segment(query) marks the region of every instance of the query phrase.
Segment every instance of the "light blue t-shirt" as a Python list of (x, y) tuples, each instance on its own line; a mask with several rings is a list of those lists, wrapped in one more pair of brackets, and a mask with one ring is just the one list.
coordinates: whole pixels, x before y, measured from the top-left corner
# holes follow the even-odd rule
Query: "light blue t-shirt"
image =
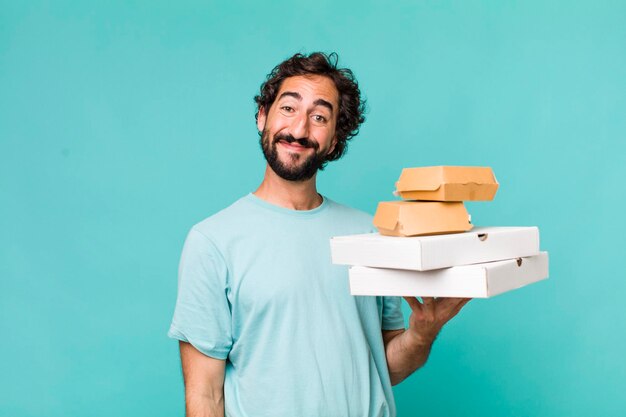
[(400, 297), (355, 297), (350, 294), (347, 267), (331, 264), (329, 240), (332, 236), (370, 232), (371, 215), (336, 203), (326, 198), (318, 208), (306, 211), (291, 210), (270, 204), (250, 193), (229, 207), (195, 225), (189, 233), (182, 254), (179, 270), (178, 298), (169, 336), (190, 343), (205, 355), (226, 360), (224, 390), (226, 415), (236, 417), (395, 416), (395, 407), (382, 339), (382, 330), (404, 329)]

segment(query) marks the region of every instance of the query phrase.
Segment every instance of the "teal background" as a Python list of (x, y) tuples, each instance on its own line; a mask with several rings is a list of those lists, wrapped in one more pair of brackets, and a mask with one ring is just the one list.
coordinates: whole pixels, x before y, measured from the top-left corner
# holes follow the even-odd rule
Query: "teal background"
[(373, 213), (377, 202), (389, 199), (401, 167), (446, 164), (492, 166), (502, 187), (493, 202), (468, 204), (475, 225), (538, 225), (543, 248), (551, 253), (550, 280), (487, 300), (474, 300), (440, 333), (427, 366), (394, 389), (400, 416), (622, 416), (626, 411), (626, 325), (624, 257), (624, 181), (626, 177), (626, 2), (620, 1), (477, 1), (321, 2), (160, 2), (0, 1), (0, 332), (0, 416), (183, 416), (183, 390), (176, 342), (165, 338), (175, 301), (177, 263), (188, 227), (258, 186), (264, 167), (255, 127), (253, 97), (270, 68), (295, 52), (338, 51), (341, 63), (353, 69), (369, 102), (368, 119), (343, 160), (333, 163), (319, 176), (319, 189), (329, 197)]

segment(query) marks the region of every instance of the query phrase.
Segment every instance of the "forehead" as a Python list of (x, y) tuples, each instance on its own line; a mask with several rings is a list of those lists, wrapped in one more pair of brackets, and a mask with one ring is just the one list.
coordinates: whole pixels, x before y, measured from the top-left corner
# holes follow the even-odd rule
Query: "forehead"
[(298, 92), (304, 99), (315, 100), (320, 98), (330, 102), (335, 105), (338, 105), (338, 92), (333, 81), (328, 77), (317, 75), (312, 75), (308, 76), (295, 76), (287, 78), (284, 80), (278, 92), (277, 97), (280, 97), (283, 92)]

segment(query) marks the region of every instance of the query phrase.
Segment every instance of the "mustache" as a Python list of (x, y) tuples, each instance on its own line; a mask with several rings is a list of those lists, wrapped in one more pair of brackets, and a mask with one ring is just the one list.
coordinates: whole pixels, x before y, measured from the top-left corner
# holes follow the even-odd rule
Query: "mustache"
[(297, 143), (301, 146), (308, 148), (312, 148), (316, 151), (319, 147), (318, 143), (307, 138), (300, 138), (296, 139), (296, 138), (289, 134), (278, 134), (274, 136), (274, 144), (280, 141), (284, 141), (288, 143)]

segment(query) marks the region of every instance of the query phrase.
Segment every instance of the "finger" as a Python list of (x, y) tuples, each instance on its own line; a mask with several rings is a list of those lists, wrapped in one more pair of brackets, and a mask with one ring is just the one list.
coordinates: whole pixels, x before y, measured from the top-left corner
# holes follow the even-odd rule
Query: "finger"
[(432, 297), (422, 297), (422, 302), (423, 308), (424, 310), (429, 312), (434, 313), (435, 308), (437, 301)]
[(453, 307), (453, 311), (455, 311), (457, 312), (461, 310), (471, 299), (471, 298), (460, 299), (459, 302)]
[(422, 311), (426, 319), (433, 320), (435, 319), (435, 315), (437, 300), (436, 300), (432, 297), (422, 297), (423, 302), (423, 306)]
[(470, 298), (464, 298), (460, 301), (462, 302), (459, 302), (459, 306), (462, 308), (463, 306), (473, 300)]
[(447, 320), (449, 320), (456, 316), (460, 311), (460, 310), (472, 299), (469, 298), (465, 299), (461, 299), (457, 304), (453, 306), (447, 314)]
[(434, 297), (422, 297), (422, 301), (424, 305), (431, 305), (436, 302)]
[(446, 321), (455, 316), (460, 310), (469, 300), (465, 298), (441, 298), (437, 300), (436, 310), (435, 312), (436, 316), (440, 319)]
[(412, 297), (404, 296), (403, 298), (406, 300), (410, 307), (412, 311), (421, 311), (422, 309), (422, 305), (418, 300), (416, 297)]
[(437, 306), (438, 310), (443, 311), (447, 311), (452, 310), (456, 308), (460, 305), (461, 306), (465, 305), (470, 299), (466, 298), (441, 298), (437, 300)]

